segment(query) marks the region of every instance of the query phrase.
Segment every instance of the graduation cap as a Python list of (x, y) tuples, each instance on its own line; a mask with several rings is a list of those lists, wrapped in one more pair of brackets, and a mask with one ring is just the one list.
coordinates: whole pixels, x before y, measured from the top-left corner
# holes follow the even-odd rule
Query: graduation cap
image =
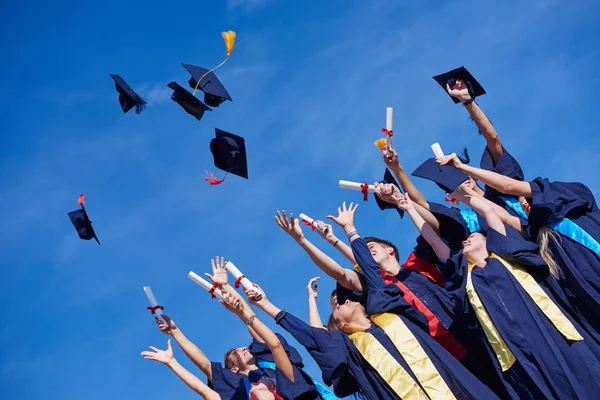
[(92, 223), (84, 207), (84, 195), (80, 194), (78, 203), (81, 207), (80, 209), (72, 211), (68, 213), (69, 218), (77, 231), (79, 237), (84, 240), (91, 240), (93, 237), (100, 246), (100, 243), (98, 239), (92, 226)]
[(171, 95), (171, 99), (176, 102), (189, 114), (193, 116), (198, 120), (201, 120), (203, 116), (205, 111), (212, 111), (208, 106), (203, 103), (184, 88), (175, 82), (170, 82), (167, 86), (175, 92)]
[[(447, 83), (452, 89), (457, 80), (462, 80), (467, 86), (470, 94), (473, 99), (476, 97), (486, 94), (485, 90), (464, 66), (463, 66), (440, 75), (434, 76), (433, 79), (437, 81), (447, 94), (448, 93), (446, 87)], [(452, 96), (450, 96), (454, 103), (459, 104), (460, 100)]]
[[(374, 192), (375, 199), (378, 205), (381, 210), (390, 209), (396, 209), (401, 219), (405, 215), (403, 210), (399, 208), (394, 204), (384, 201), (378, 196)], [(388, 168), (386, 168), (384, 176), (380, 183), (391, 184), (395, 185), (400, 191), (401, 189), (391, 173)]]
[(136, 114), (140, 114), (145, 108), (147, 102), (134, 91), (125, 81), (125, 80), (118, 75), (113, 74), (109, 74), (115, 82), (115, 87), (119, 95), (119, 101), (122, 109), (125, 114), (135, 106), (136, 108)]
[(199, 89), (204, 92), (204, 100), (206, 104), (212, 107), (217, 107), (226, 100), (232, 101), (231, 97), (223, 85), (217, 77), (215, 73), (204, 68), (188, 64), (182, 64), (185, 69), (190, 73), (191, 77), (189, 81), (189, 86), (194, 90)]
[[(210, 149), (214, 159), (214, 165), (221, 170), (226, 171), (226, 175), (229, 173), (248, 179), (247, 160), (245, 144), (244, 138), (222, 130), (215, 128), (215, 136), (210, 143)], [(207, 172), (208, 177), (204, 179), (209, 182), (211, 186), (220, 184), (224, 181), (225, 177), (221, 180), (217, 180), (214, 175)]]
[(468, 176), (451, 165), (441, 165), (437, 163), (435, 158), (430, 158), (418, 167), (412, 174), (412, 175), (432, 181), (438, 185), (446, 193), (451, 193), (464, 182), (470, 178)]

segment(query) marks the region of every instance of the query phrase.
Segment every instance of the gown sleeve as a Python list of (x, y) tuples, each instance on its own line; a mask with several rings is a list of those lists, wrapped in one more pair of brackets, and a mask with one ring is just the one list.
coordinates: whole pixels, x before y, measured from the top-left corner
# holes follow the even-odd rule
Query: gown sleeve
[(223, 367), (221, 363), (217, 362), (211, 362), (212, 380), (208, 381), (208, 386), (220, 395), (222, 400), (243, 400), (247, 399), (246, 388), (242, 377)]
[(540, 227), (562, 220), (564, 218), (575, 218), (591, 211), (597, 207), (595, 199), (589, 188), (584, 184), (577, 182), (551, 182), (545, 178), (539, 177), (530, 182), (532, 194), (532, 200), (530, 216), (530, 220), (535, 226)]
[(412, 321), (427, 333), (429, 333), (429, 324), (426, 316), (415, 308), (404, 299), (402, 290), (392, 283), (381, 289), (369, 289), (367, 305), (366, 311), (368, 315), (376, 315), (382, 313), (390, 313), (404, 316)]
[(324, 383), (329, 386), (333, 386), (336, 396), (344, 397), (357, 392), (360, 388), (357, 383), (357, 379), (351, 374), (350, 365), (353, 362), (349, 356), (348, 348), (348, 344), (341, 332), (337, 331), (328, 331), (324, 329), (316, 328), (310, 326), (293, 315), (285, 311), (281, 311), (275, 318), (278, 324), (294, 337), (300, 344), (304, 346), (309, 353), (313, 358), (321, 370)]
[(543, 278), (547, 276), (549, 272), (548, 267), (538, 252), (538, 246), (534, 243), (525, 239), (514, 230), (507, 230), (507, 235), (505, 236), (490, 228), (488, 232), (487, 241), (488, 251), (492, 252), (496, 254), (507, 261), (515, 263), (527, 269), (531, 274), (535, 274), (538, 278)]
[(365, 242), (362, 238), (358, 238), (351, 243), (353, 254), (360, 268), (361, 268), (364, 280), (368, 288), (382, 288), (386, 285), (381, 275), (378, 263), (374, 260), (370, 250)]
[(445, 282), (445, 286), (447, 290), (452, 292), (461, 297), (466, 286), (467, 270), (467, 262), (461, 249), (456, 251), (451, 251), (449, 259), (438, 259), (436, 264), (439, 270), (442, 274)]

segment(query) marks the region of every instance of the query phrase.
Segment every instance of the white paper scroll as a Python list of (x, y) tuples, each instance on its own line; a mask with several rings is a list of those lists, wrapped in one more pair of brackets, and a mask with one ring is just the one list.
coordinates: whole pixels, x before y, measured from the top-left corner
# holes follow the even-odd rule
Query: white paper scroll
[[(188, 274), (188, 278), (190, 279), (202, 287), (207, 291), (210, 293), (211, 290), (213, 286), (213, 284), (212, 284), (198, 275), (192, 271), (191, 270)], [(221, 291), (218, 287), (214, 289), (213, 294), (218, 298), (222, 300), (223, 296)]]
[[(341, 180), (339, 180), (339, 187), (341, 188), (354, 190), (358, 190), (362, 191), (361, 183), (349, 181)], [(371, 193), (380, 191), (379, 190), (379, 189), (373, 185), (369, 185), (368, 188), (368, 192), (372, 192)]]
[[(151, 307), (155, 307), (159, 305), (150, 286), (144, 286), (143, 289), (147, 297)], [(158, 309), (155, 309), (155, 313), (153, 315), (157, 316), (158, 318), (162, 318), (162, 312), (160, 308), (156, 308)]]
[(444, 156), (444, 154), (439, 143), (433, 143), (435, 144), (431, 145), (431, 149), (432, 149), (436, 158), (436, 159)]
[[(231, 262), (227, 262), (225, 267), (228, 271), (232, 273), (236, 280), (241, 279), (240, 282), (245, 289), (249, 289), (255, 291), (258, 295), (254, 297), (258, 297), (262, 296), (262, 292), (252, 284), (252, 283), (249, 279), (245, 277), (241, 271)], [(244, 276), (243, 278), (239, 278)]]
[[(391, 107), (387, 107), (386, 110), (386, 128), (389, 132), (393, 132), (393, 108)], [(390, 135), (386, 134), (386, 143), (387, 149), (392, 149), (392, 138)]]
[(317, 225), (312, 218), (308, 217), (306, 214), (300, 213), (299, 217), (301, 221), (305, 222), (306, 224), (311, 226), (318, 230), (319, 232), (323, 233), (327, 233), (327, 228), (326, 228), (323, 230), (320, 229)]

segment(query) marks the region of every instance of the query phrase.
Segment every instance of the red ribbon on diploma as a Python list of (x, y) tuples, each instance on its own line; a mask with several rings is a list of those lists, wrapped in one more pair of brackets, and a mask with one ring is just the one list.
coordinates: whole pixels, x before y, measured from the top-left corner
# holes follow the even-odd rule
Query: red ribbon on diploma
[(147, 309), (151, 311), (152, 314), (155, 314), (157, 309), (164, 310), (164, 307), (160, 305), (155, 305), (157, 306), (148, 306)]
[(451, 199), (445, 198), (444, 201), (448, 203), (455, 203), (456, 201), (456, 199), (454, 198), (449, 198)]
[(316, 229), (314, 225), (314, 221), (315, 223), (314, 219), (313, 222), (309, 222), (306, 220), (302, 220), (302, 221), (305, 225), (310, 226), (313, 231)]
[(363, 201), (368, 201), (368, 192), (369, 184), (367, 183), (365, 183), (360, 185), (362, 194), (363, 194)]
[(219, 284), (217, 283), (213, 283), (213, 284), (210, 290), (209, 291), (210, 295), (211, 293), (212, 298), (215, 298), (216, 296), (215, 297), (214, 292), (219, 286)]
[(239, 288), (240, 284), (242, 279), (246, 277), (243, 275), (242, 275), (235, 281), (234, 286), (236, 289)]
[(385, 129), (387, 128), (382, 128), (382, 132), (384, 132), (387, 136), (392, 137), (393, 135), (393, 131), (391, 130)]

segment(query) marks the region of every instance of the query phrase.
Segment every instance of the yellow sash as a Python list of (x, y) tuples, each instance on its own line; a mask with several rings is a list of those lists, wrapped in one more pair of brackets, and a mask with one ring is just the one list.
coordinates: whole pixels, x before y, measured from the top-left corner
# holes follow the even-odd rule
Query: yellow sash
[(371, 318), (373, 322), (384, 330), (406, 362), (421, 386), (407, 372), (372, 334), (364, 332), (356, 332), (349, 337), (365, 359), (381, 376), (401, 399), (428, 399), (451, 400), (455, 399), (454, 395), (443, 379), (426, 353), (410, 330), (396, 314), (384, 313)]
[[(509, 263), (497, 255), (492, 253), (490, 257), (501, 262), (510, 273), (514, 276), (517, 281), (546, 316), (563, 336), (569, 340), (574, 341), (579, 341), (583, 339), (574, 326), (544, 291), (531, 275), (518, 265)], [(500, 335), (491, 318), (487, 312), (474, 287), (471, 274), (475, 265), (469, 263), (467, 277), (466, 292), (470, 302), (474, 309), (477, 317), (481, 324), (485, 334), (497, 357), (503, 371), (507, 370), (513, 365), (516, 360), (514, 355), (510, 350)]]

